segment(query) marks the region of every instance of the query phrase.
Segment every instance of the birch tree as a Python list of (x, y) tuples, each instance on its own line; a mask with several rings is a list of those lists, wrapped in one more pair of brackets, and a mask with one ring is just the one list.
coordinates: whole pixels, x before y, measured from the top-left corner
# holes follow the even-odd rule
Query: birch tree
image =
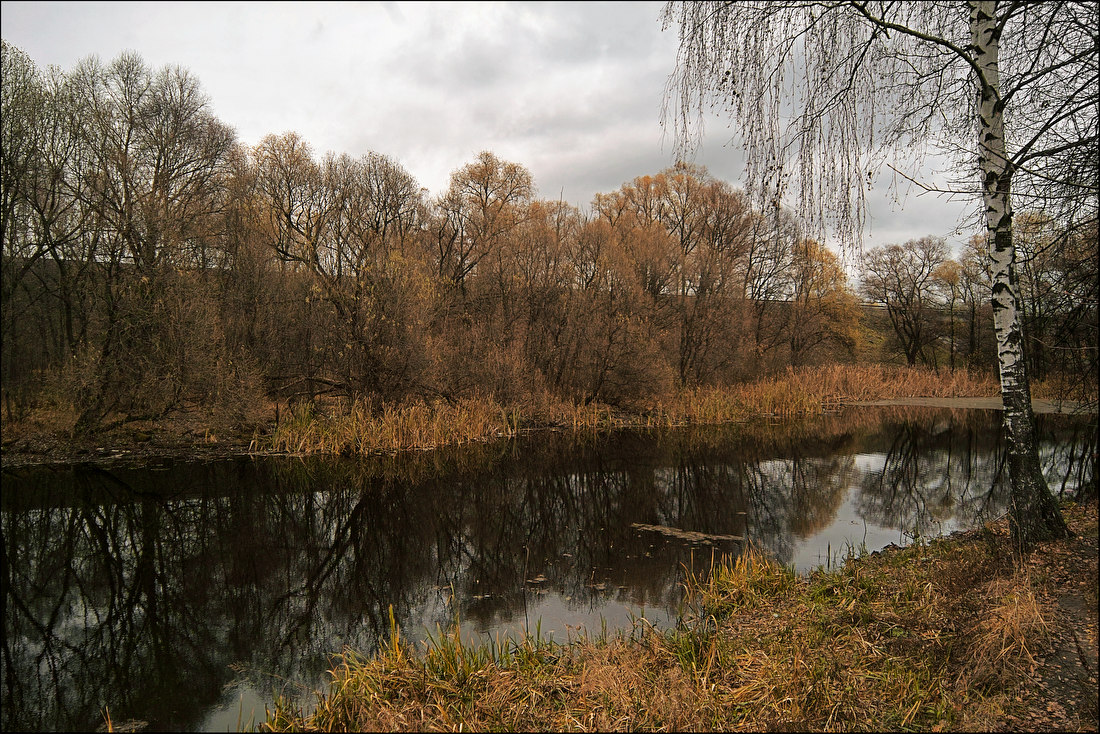
[(1094, 4), (1059, 1), (1036, 3), (987, 0), (937, 2), (737, 2), (669, 3), (663, 12), (663, 26), (678, 25), (679, 52), (666, 92), (666, 119), (672, 118), (680, 144), (689, 147), (700, 138), (703, 111), (717, 107), (727, 112), (741, 131), (747, 153), (746, 188), (760, 203), (776, 207), (789, 193), (797, 199), (801, 216), (820, 230), (830, 227), (850, 244), (859, 240), (867, 186), (883, 164), (913, 164), (927, 151), (947, 156), (959, 177), (950, 190), (971, 196), (981, 208), (990, 254), (993, 311), (1013, 499), (1011, 521), (1014, 540), (1022, 552), (1039, 540), (1066, 536), (1068, 530), (1039, 470), (1019, 304), (1012, 225), (1014, 197), (1056, 212), (1071, 227), (1095, 233), (1097, 204), (1098, 19)]

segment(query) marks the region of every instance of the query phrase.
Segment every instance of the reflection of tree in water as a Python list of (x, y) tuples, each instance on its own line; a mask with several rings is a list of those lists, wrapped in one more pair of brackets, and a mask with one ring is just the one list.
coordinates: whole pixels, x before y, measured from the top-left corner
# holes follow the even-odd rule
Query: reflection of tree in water
[[(234, 662), (309, 682), (325, 667), (327, 655), (348, 645), (368, 652), (387, 631), (389, 604), (405, 630), (414, 634), (426, 608), (445, 624), (455, 609), (441, 605), (442, 587), (455, 592), (463, 618), (485, 623), (517, 615), (524, 602), (523, 580), (541, 574), (581, 605), (596, 603), (593, 578), (628, 587), (632, 596), (649, 604), (675, 604), (677, 572), (644, 557), (649, 545), (630, 525), (676, 515), (651, 475), (670, 459), (644, 455), (653, 442), (639, 439), (620, 448), (608, 444), (578, 448), (548, 441), (546, 451), (525, 450), (519, 457), (494, 457), (481, 467), (457, 466), (444, 476), (413, 470), (413, 482), (369, 462), (316, 460), (224, 463), (173, 467), (171, 472), (74, 470), (43, 481), (42, 475), (5, 477), (5, 497), (38, 498), (35, 508), (5, 502), (3, 537), (5, 557), (4, 728), (83, 728), (98, 724), (104, 702), (115, 712), (140, 711), (158, 727), (193, 728), (203, 705), (216, 703)], [(197, 705), (179, 711), (180, 690)]]
[(451, 493), (448, 540), (466, 545), (465, 563), (443, 563), (444, 583), (454, 585), (457, 596), (464, 600), (460, 614), (483, 628), (502, 618), (521, 614), (524, 600), (520, 580), (544, 577), (541, 588), (552, 588), (577, 609), (592, 610), (606, 601), (607, 590), (621, 590), (620, 599), (632, 605), (674, 607), (679, 597), (674, 564), (653, 550), (661, 541), (632, 529), (632, 523), (684, 525), (707, 532), (715, 525), (727, 528), (739, 519), (736, 498), (709, 497), (712, 488), (704, 473), (676, 461), (677, 444), (656, 445), (651, 439), (630, 435), (588, 446), (572, 446), (565, 441), (489, 476), (481, 475), (472, 483), (448, 481)]
[[(991, 519), (1003, 512), (1009, 497), (1005, 471), (1006, 456), (999, 424), (1001, 414), (990, 410), (948, 414), (933, 422), (907, 420), (888, 424), (880, 436), (890, 441), (877, 449), (885, 462), (881, 471), (864, 474), (859, 483), (858, 515), (878, 525), (927, 536), (938, 532), (950, 522), (960, 527)], [(1087, 457), (1094, 456), (1095, 433), (1081, 422), (1063, 416), (1040, 416), (1038, 421), (1040, 454), (1044, 473), (1052, 488), (1086, 486), (1095, 482), (1095, 457), (1090, 464)]]
[(843, 431), (836, 434), (820, 433), (813, 437), (785, 438), (778, 443), (764, 444), (755, 452), (746, 456), (738, 478), (741, 492), (745, 493), (751, 527), (750, 536), (755, 544), (781, 563), (790, 563), (796, 538), (805, 538), (833, 521), (854, 475), (854, 461), (849, 451), (852, 435)]
[[(4, 728), (84, 728), (98, 724), (98, 710), (107, 702), (118, 708), (141, 707), (170, 711), (177, 706), (181, 689), (200, 699), (218, 697), (221, 686), (208, 672), (228, 665), (226, 630), (217, 625), (192, 598), (218, 581), (207, 576), (202, 557), (209, 549), (210, 534), (196, 531), (195, 519), (208, 519), (209, 503), (200, 498), (171, 502), (144, 492), (131, 492), (109, 473), (75, 473), (65, 504), (4, 513), (5, 640), (4, 645)], [(190, 659), (191, 665), (175, 665), (182, 654)], [(187, 720), (173, 717), (171, 725), (181, 726)], [(120, 503), (113, 500), (124, 493), (130, 501)]]
[[(1047, 469), (1046, 476), (1050, 488), (1060, 497), (1072, 496), (1080, 502), (1095, 500), (1097, 496), (1097, 482), (1096, 469), (1098, 454), (1098, 441), (1097, 426), (1094, 415), (1092, 422), (1074, 421), (1068, 426), (1055, 423), (1050, 428), (1050, 434), (1057, 436), (1058, 440), (1043, 441), (1039, 447), (1041, 464)], [(1039, 416), (1041, 428), (1046, 416)]]
[(884, 452), (884, 466), (881, 472), (867, 473), (860, 483), (860, 494), (857, 507), (860, 516), (878, 525), (926, 535), (938, 531), (942, 524), (958, 515), (974, 516), (978, 512), (991, 510), (993, 481), (997, 468), (997, 456), (992, 451), (994, 444), (988, 434), (967, 426), (959, 433), (902, 422), (893, 433), (893, 438)]
[[(406, 635), (455, 617), (480, 630), (523, 616), (524, 604), (540, 589), (553, 589), (576, 610), (592, 611), (613, 597), (634, 607), (676, 609), (681, 565), (693, 559), (689, 544), (630, 527), (635, 523), (746, 537), (788, 562), (794, 535), (810, 535), (832, 522), (848, 488), (858, 483), (866, 494), (860, 511), (893, 524), (983, 507), (997, 462), (983, 426), (929, 430), (903, 423), (882, 437), (868, 418), (865, 426), (842, 420), (818, 422), (775, 436), (744, 431), (679, 431), (657, 436), (634, 434), (577, 442), (567, 437), (542, 436), (533, 441), (414, 455), (410, 460), (248, 460), (173, 466), (169, 472), (134, 469), (6, 472), (2, 520), (4, 561), (3, 728), (94, 728), (106, 703), (115, 715), (145, 717), (157, 728), (191, 728), (219, 698), (234, 662), (310, 684), (319, 683), (330, 654), (348, 646), (368, 653), (387, 634), (389, 604)], [(887, 456), (885, 479), (856, 478), (853, 455), (877, 452)], [(694, 550), (695, 571), (710, 559), (709, 547)]]

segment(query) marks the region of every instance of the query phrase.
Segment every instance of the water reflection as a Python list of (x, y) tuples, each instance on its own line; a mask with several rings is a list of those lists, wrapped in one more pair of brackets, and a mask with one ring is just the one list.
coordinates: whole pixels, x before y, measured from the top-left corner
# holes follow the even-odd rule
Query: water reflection
[[(239, 700), (247, 701), (243, 717), (286, 678), (320, 687), (332, 653), (346, 646), (369, 652), (387, 635), (389, 605), (407, 637), (459, 618), (470, 636), (541, 624), (561, 639), (569, 626), (623, 625), (640, 609), (659, 622), (675, 618), (683, 565), (704, 566), (716, 550), (738, 552), (739, 542), (704, 546), (631, 526), (640, 524), (743, 537), (802, 569), (821, 562), (823, 548), (872, 536), (871, 548), (907, 534), (933, 534), (1001, 513), (1006, 494), (995, 413), (909, 410), (890, 412), (861, 411), (789, 427), (697, 430), (577, 441), (565, 436), (419, 455), (399, 460), (241, 460), (156, 467), (79, 467), (5, 471), (2, 520), (4, 620), (3, 653), (3, 729), (94, 729), (106, 704), (117, 718), (147, 719), (151, 729), (236, 729)], [(1042, 458), (1053, 488), (1071, 493), (1095, 476), (1095, 433), (1072, 421), (1047, 418), (1042, 423)]]

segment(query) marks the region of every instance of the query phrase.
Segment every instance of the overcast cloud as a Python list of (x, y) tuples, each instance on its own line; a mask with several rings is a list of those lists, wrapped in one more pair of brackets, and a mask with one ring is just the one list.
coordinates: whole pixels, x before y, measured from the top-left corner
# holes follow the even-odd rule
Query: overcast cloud
[[(675, 60), (676, 31), (661, 32), (658, 17), (662, 3), (136, 3), (56, 3), (2, 2), (2, 38), (25, 51), (40, 66), (54, 64), (66, 69), (93, 53), (108, 62), (124, 50), (135, 50), (153, 67), (179, 63), (197, 75), (218, 117), (250, 145), (268, 133), (299, 132), (319, 154), (328, 151), (359, 155), (371, 150), (397, 159), (434, 195), (446, 188), (451, 173), (485, 149), (530, 169), (542, 198), (562, 198), (586, 210), (594, 194), (611, 191), (639, 175), (655, 173), (674, 162), (674, 143), (659, 127), (664, 86)], [(897, 203), (883, 176), (872, 195), (866, 245), (882, 244), (932, 234), (960, 243), (975, 229), (970, 206), (911, 191)], [(695, 160), (719, 177), (739, 184), (742, 155), (723, 119), (713, 117)]]

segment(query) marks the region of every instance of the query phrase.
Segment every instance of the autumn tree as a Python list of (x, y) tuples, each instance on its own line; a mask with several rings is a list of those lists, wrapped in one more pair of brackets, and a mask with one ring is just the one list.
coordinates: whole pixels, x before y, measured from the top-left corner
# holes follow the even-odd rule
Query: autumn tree
[[(196, 326), (206, 320), (208, 300), (196, 294), (206, 287), (203, 270), (214, 265), (225, 156), (233, 142), (233, 132), (216, 120), (196, 79), (180, 67), (150, 68), (136, 54), (124, 54), (107, 65), (89, 57), (69, 73), (53, 68), (40, 75), (5, 43), (4, 62), (4, 155), (5, 344), (20, 348), (22, 359), (30, 354), (10, 317), (23, 301), (11, 298), (30, 272), (34, 274), (39, 329), (48, 334), (51, 354), (36, 366), (69, 372), (71, 379), (61, 393), (78, 407), (77, 430), (94, 429), (107, 413), (159, 415), (179, 405), (185, 392), (202, 392), (205, 378), (202, 356), (212, 354), (211, 332)], [(197, 266), (197, 272), (184, 276), (180, 270)]]
[(988, 343), (993, 335), (986, 327), (991, 320), (991, 289), (992, 281), (988, 253), (988, 238), (983, 234), (976, 234), (968, 240), (958, 261), (959, 291), (966, 321), (966, 342), (965, 355), (968, 368), (991, 369), (996, 363), (995, 348)]
[(797, 193), (800, 214), (816, 226), (835, 225), (841, 237), (853, 242), (863, 218), (866, 182), (884, 160), (905, 158), (929, 147), (954, 159), (960, 172), (980, 171), (968, 192), (980, 203), (990, 246), (993, 312), (1013, 497), (1012, 526), (1017, 548), (1028, 549), (1037, 540), (1066, 536), (1067, 527), (1039, 469), (1021, 322), (1012, 221), (1013, 198), (1043, 198), (1078, 220), (1095, 221), (1097, 190), (1098, 51), (1100, 36), (1096, 11), (1089, 3), (1063, 2), (1031, 3), (994, 1), (900, 3), (839, 1), (831, 2), (668, 3), (663, 22), (678, 25), (680, 48), (666, 97), (679, 103), (674, 118), (682, 139), (689, 140), (704, 109), (714, 104), (727, 110), (740, 126), (748, 153), (746, 172), (749, 192), (763, 203), (778, 202), (789, 190)]
[[(357, 160), (345, 155), (328, 154), (318, 163), (309, 145), (293, 132), (281, 136), (267, 135), (255, 150), (258, 189), (264, 196), (274, 250), (281, 259), (301, 267), (310, 279), (309, 303), (322, 311), (320, 324), (325, 324), (325, 312), (331, 317), (331, 332), (314, 336), (311, 330), (303, 335), (315, 357), (305, 365), (308, 381), (348, 395), (376, 394), (397, 396), (417, 386), (416, 361), (409, 360), (414, 344), (409, 330), (415, 328), (417, 300), (426, 286), (424, 276), (408, 259), (415, 247), (423, 212), (420, 189), (409, 173), (386, 156), (370, 152)], [(328, 366), (336, 374), (323, 374)]]
[(804, 364), (818, 351), (837, 350), (852, 354), (857, 346), (860, 317), (858, 300), (848, 286), (846, 275), (837, 256), (815, 240), (807, 239), (798, 243), (791, 272), (790, 323), (787, 331), (790, 360), (793, 365)]
[(631, 263), (635, 279), (668, 343), (666, 348), (681, 385), (709, 380), (729, 357), (719, 346), (730, 343), (741, 284), (741, 262), (750, 248), (753, 214), (746, 199), (725, 182), (715, 179), (702, 167), (680, 163), (655, 175), (639, 176), (612, 194), (597, 196), (594, 203), (599, 216), (611, 225), (620, 248)]
[(1090, 263), (1087, 242), (1091, 239), (1095, 248), (1095, 234), (1082, 229), (1067, 231), (1062, 221), (1037, 211), (1024, 211), (1017, 218), (1019, 267), (1022, 317), (1027, 337), (1026, 355), (1032, 373), (1039, 379), (1054, 373), (1059, 380), (1076, 376), (1095, 378), (1094, 359), (1090, 361), (1088, 355), (1095, 352), (1096, 288), (1095, 249)]
[(935, 345), (940, 335), (941, 305), (937, 288), (936, 275), (947, 259), (947, 244), (942, 238), (924, 237), (901, 245), (893, 244), (871, 249), (865, 252), (862, 261), (861, 293), (866, 300), (885, 308), (898, 347), (910, 367), (919, 360), (930, 366), (936, 367)]
[[(531, 202), (514, 236), (509, 238), (494, 266), (494, 289), (501, 297), (497, 307), (502, 331), (512, 345), (503, 366), (512, 373), (498, 377), (497, 395), (522, 388), (528, 395), (536, 395), (547, 389), (573, 397), (576, 391), (574, 381), (580, 335), (586, 316), (581, 307), (583, 290), (576, 281), (574, 267), (579, 257), (580, 239), (586, 220), (579, 209), (560, 201), (537, 200)], [(510, 384), (501, 384), (505, 378)]]
[(515, 381), (498, 379), (508, 374), (518, 378), (524, 366), (517, 364), (524, 347), (517, 325), (521, 297), (509, 274), (522, 226), (526, 220), (535, 194), (531, 173), (522, 165), (502, 159), (485, 150), (473, 160), (453, 172), (447, 190), (430, 204), (424, 237), (439, 296), (432, 327), (435, 380), (446, 396), (471, 392), (495, 382), (501, 387)]
[(251, 372), (261, 388), (269, 393), (281, 381), (274, 378), (288, 374), (301, 355), (302, 349), (291, 325), (298, 321), (292, 313), (304, 306), (304, 296), (294, 292), (295, 285), (285, 271), (286, 262), (280, 259), (270, 245), (277, 240), (265, 198), (258, 186), (258, 169), (248, 146), (239, 143), (230, 153), (227, 160), (228, 172), (225, 184), (225, 204), (222, 211), (223, 251), (220, 298), (221, 322), (226, 347), (230, 354), (236, 372)]
[(957, 328), (958, 324), (957, 311), (963, 296), (963, 277), (962, 268), (955, 259), (947, 259), (933, 272), (933, 285), (938, 291), (941, 300), (946, 306), (948, 349), (948, 366), (952, 371), (956, 369), (957, 339)]
[(744, 194), (726, 182), (707, 176), (701, 195), (702, 203), (700, 240), (688, 269), (689, 298), (684, 304), (686, 314), (681, 339), (681, 382), (699, 382), (717, 377), (729, 378), (735, 358), (732, 349), (740, 342), (731, 331), (741, 323), (745, 308), (742, 274), (750, 257), (757, 218)]
[(672, 304), (675, 310), (678, 347), (676, 364), (681, 385), (708, 381), (729, 360), (730, 354), (720, 347), (732, 341), (731, 327), (736, 321), (735, 314), (741, 304), (737, 302), (738, 269), (748, 249), (752, 232), (753, 214), (746, 198), (727, 183), (714, 178), (703, 168), (681, 164), (665, 173), (667, 189), (664, 224), (676, 244), (675, 252), (676, 292)]
[(792, 296), (792, 275), (796, 266), (795, 259), (799, 243), (807, 236), (798, 218), (789, 209), (773, 206), (770, 211), (763, 212), (754, 217), (749, 247), (740, 270), (743, 280), (742, 294), (751, 317), (752, 350), (755, 357), (765, 363), (774, 361), (775, 355), (787, 340), (791, 311), (782, 307)]
[(664, 272), (660, 265), (667, 240), (667, 234), (657, 226), (636, 226), (633, 217), (618, 208), (621, 197), (598, 197), (600, 215), (585, 223), (579, 233), (573, 267), (577, 293), (574, 334), (576, 342), (570, 366), (573, 397), (586, 404), (596, 401), (617, 404), (636, 402), (667, 391), (675, 379), (662, 351), (660, 325), (654, 310), (655, 300), (652, 290), (656, 282), (651, 276)]
[(490, 152), (484, 151), (473, 161), (452, 173), (449, 187), (436, 203), (437, 214), (434, 229), (436, 263), (440, 278), (465, 289), (469, 277), (475, 273), (482, 260), (491, 255), (522, 220), (524, 206), (533, 199), (534, 189), (531, 174), (522, 165), (500, 159)]
[(1056, 364), (1068, 388), (1077, 394), (1070, 397), (1090, 402), (1094, 414), (1097, 406), (1096, 387), (1100, 373), (1100, 274), (1096, 265), (1097, 230), (1095, 221), (1091, 232), (1085, 228), (1062, 232), (1056, 266), (1061, 278), (1057, 296), (1061, 304), (1054, 341), (1059, 345)]

